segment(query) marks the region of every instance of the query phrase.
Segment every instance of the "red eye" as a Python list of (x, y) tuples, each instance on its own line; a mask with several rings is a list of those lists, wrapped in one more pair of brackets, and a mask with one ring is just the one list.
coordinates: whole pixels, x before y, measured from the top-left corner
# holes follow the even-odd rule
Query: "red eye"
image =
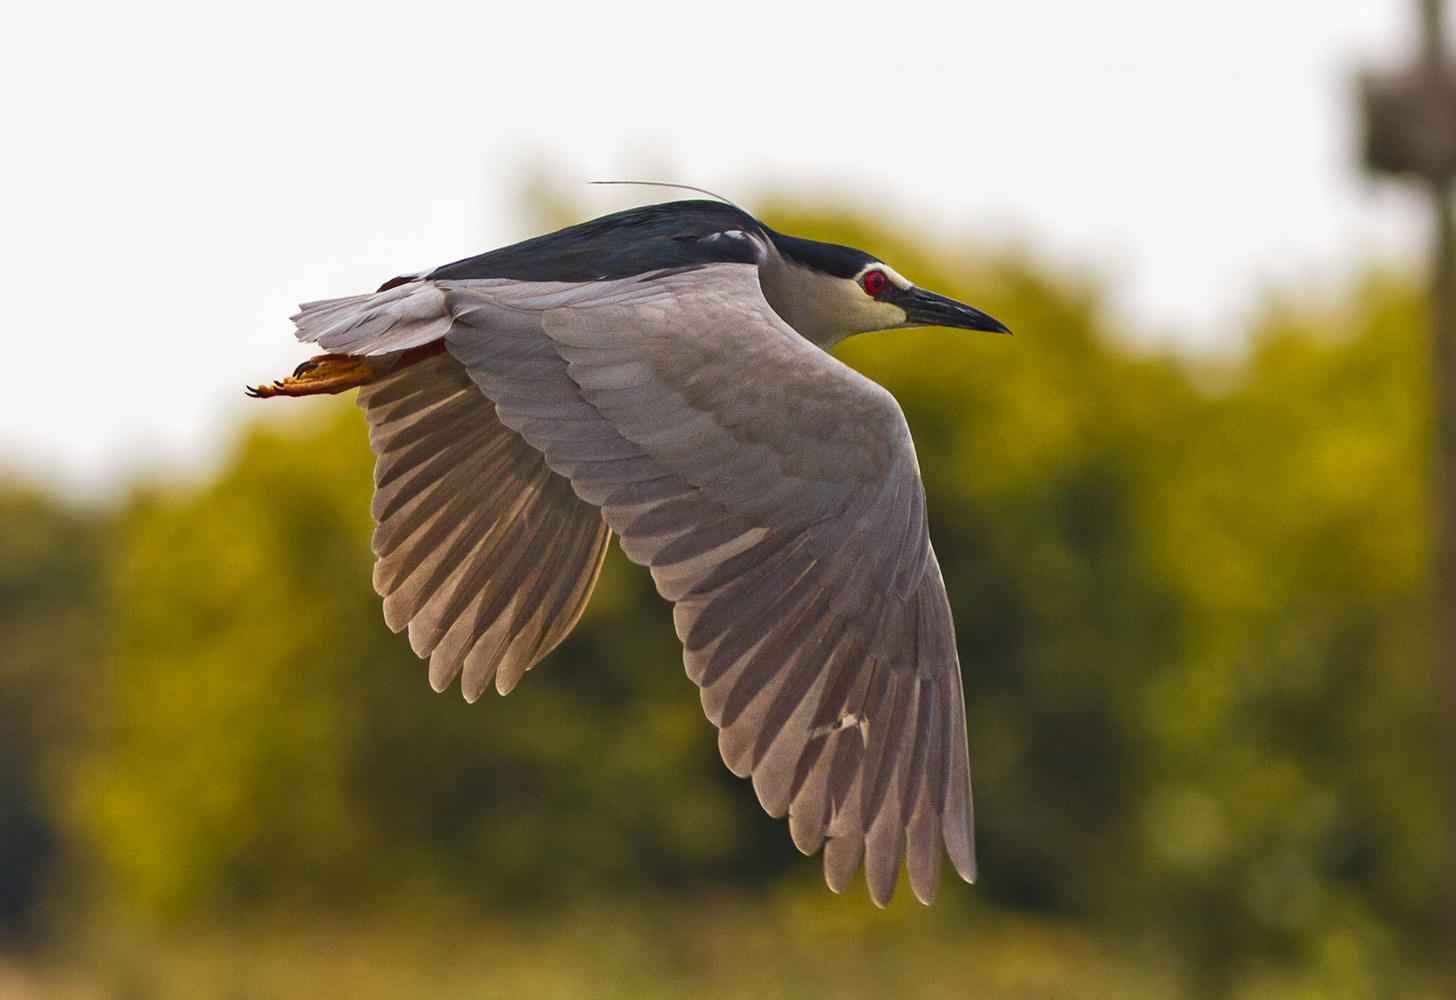
[(886, 289), (888, 282), (885, 272), (878, 270), (869, 270), (862, 276), (861, 283), (864, 290), (873, 297), (877, 297)]

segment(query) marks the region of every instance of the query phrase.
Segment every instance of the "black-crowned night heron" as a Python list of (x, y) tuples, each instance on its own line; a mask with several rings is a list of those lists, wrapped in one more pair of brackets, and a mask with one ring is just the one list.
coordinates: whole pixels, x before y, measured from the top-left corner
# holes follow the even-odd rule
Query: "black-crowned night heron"
[(405, 629), (439, 691), (459, 675), (465, 698), (475, 700), (493, 680), (502, 695), (570, 632), (588, 600), (613, 531), (629, 559), (648, 567), (661, 595), (671, 602), (687, 665), (730, 770), (751, 780), (765, 810), (788, 818), (794, 842), (807, 855), (823, 845), (827, 884), (842, 892), (863, 860), (871, 897), (884, 906), (893, 893), (903, 855), (915, 896), (928, 903), (939, 884), (941, 844), (962, 878), (974, 878), (973, 828), (961, 677), (946, 592), (928, 534), (922, 485), (906, 420), (892, 395), (826, 353), (854, 333), (923, 325), (1005, 332), (1004, 326), (976, 309), (921, 289), (864, 251), (778, 234), (733, 205), (695, 199), (628, 210), (385, 284), (373, 294), (310, 302), (294, 317), (298, 337), (328, 351), (255, 395), (301, 395), (358, 388), (375, 456), (375, 580), (390, 628)]

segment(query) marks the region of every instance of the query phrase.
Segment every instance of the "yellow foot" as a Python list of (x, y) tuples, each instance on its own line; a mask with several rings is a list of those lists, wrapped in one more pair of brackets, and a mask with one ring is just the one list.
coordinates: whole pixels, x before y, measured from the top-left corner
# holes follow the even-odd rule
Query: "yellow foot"
[[(384, 372), (366, 358), (346, 355), (326, 354), (314, 358), (298, 366), (290, 377), (267, 384), (245, 389), (248, 395), (255, 398), (266, 398), (276, 396), (302, 396), (316, 394), (337, 394), (369, 383)], [(391, 364), (384, 366), (384, 371), (393, 368)]]
[(443, 339), (400, 352), (367, 357), (338, 354), (326, 354), (317, 356), (298, 366), (290, 377), (266, 385), (246, 388), (247, 395), (256, 398), (339, 393), (368, 384), (393, 372), (444, 351)]

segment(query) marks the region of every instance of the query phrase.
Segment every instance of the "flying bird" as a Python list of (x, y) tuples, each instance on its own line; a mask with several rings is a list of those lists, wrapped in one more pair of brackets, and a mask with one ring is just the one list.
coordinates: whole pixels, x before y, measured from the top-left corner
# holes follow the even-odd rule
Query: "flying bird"
[(904, 858), (914, 894), (927, 904), (937, 891), (943, 849), (962, 879), (974, 880), (973, 821), (961, 676), (945, 587), (929, 538), (922, 482), (905, 417), (891, 394), (827, 353), (855, 333), (928, 325), (1008, 333), (1002, 324), (976, 309), (917, 287), (890, 266), (859, 249), (783, 235), (730, 203), (686, 200), (627, 210), (383, 284), (375, 293), (305, 303), (293, 318), (298, 338), (324, 350), (285, 379), (248, 390), (262, 397), (358, 391), (375, 457), (373, 580), (392, 630), (406, 630), (437, 691), (459, 678), (464, 697), (473, 702), (492, 683), (504, 695), (569, 633), (588, 601), (612, 533), (671, 603), (688, 675), (698, 685), (727, 767), (751, 781), (765, 810), (788, 819), (794, 843), (807, 855), (823, 847), (826, 882), (844, 891), (862, 862), (873, 902), (888, 904)]

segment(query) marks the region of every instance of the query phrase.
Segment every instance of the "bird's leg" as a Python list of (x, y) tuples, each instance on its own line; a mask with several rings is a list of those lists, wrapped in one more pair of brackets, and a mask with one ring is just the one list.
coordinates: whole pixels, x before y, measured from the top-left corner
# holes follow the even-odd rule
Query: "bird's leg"
[(247, 394), (255, 399), (279, 396), (302, 396), (320, 394), (335, 394), (366, 385), (391, 372), (443, 350), (443, 343), (436, 343), (398, 353), (371, 357), (337, 354), (319, 355), (299, 365), (289, 377), (268, 384), (246, 387)]
[(364, 385), (374, 380), (378, 373), (368, 358), (325, 353), (299, 365), (291, 375), (271, 383), (247, 387), (247, 395), (257, 398), (280, 396), (300, 396), (318, 394), (334, 394)]

